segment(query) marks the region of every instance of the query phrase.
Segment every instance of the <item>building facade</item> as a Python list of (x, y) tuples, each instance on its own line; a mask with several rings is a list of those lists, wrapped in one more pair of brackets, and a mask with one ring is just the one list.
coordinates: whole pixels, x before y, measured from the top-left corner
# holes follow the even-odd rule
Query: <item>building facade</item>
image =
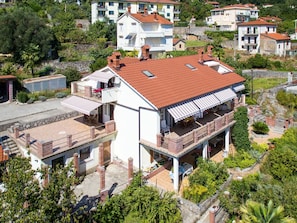
[(93, 1), (91, 5), (91, 22), (92, 24), (98, 21), (103, 21), (107, 20), (111, 22), (115, 23), (119, 17), (128, 11), (128, 7), (130, 7), (131, 13), (144, 13), (146, 8), (149, 14), (156, 12), (160, 15), (169, 20), (173, 23), (180, 21), (179, 17), (180, 11), (180, 3), (176, 1), (166, 0), (159, 1), (151, 0), (141, 1), (143, 2), (133, 1), (127, 1), (123, 2), (119, 1)]
[(150, 53), (150, 58), (156, 58), (160, 52), (161, 53), (171, 51), (172, 51), (173, 47), (173, 23), (164, 18), (156, 13), (149, 15), (147, 11), (143, 14), (132, 14), (128, 12), (121, 16), (117, 21), (117, 49), (121, 49), (127, 51), (132, 51), (137, 50), (139, 53), (139, 59), (142, 55), (142, 47), (145, 46), (149, 47)]
[(211, 16), (206, 18), (206, 21), (207, 25), (212, 25), (216, 26), (216, 28), (222, 31), (233, 31), (237, 30), (237, 26), (238, 24), (243, 22), (247, 22), (251, 19), (257, 19), (259, 11), (256, 6), (248, 4), (246, 5), (238, 4), (234, 4), (236, 5), (232, 5), (226, 6), (222, 8), (216, 8), (212, 10), (211, 11)]

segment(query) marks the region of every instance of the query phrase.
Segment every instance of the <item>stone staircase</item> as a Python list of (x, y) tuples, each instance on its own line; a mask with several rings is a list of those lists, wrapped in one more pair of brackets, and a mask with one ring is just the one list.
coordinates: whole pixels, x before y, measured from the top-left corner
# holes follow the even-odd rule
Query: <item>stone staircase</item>
[(9, 136), (5, 135), (4, 136), (0, 136), (0, 144), (1, 144), (3, 148), (8, 148), (9, 150), (9, 156), (12, 157), (21, 155), (21, 152), (17, 145)]

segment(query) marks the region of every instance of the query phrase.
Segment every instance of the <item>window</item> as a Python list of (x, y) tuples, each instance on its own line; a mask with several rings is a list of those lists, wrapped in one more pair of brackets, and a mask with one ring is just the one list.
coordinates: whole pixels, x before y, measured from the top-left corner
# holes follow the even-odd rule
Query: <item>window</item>
[(167, 13), (166, 16), (169, 17), (170, 17), (170, 13)]
[(185, 67), (186, 65), (189, 69), (194, 70), (198, 69), (190, 64), (185, 64)]
[(147, 77), (151, 78), (155, 76), (155, 75), (151, 73), (151, 72), (147, 70), (143, 70), (142, 73), (146, 75)]
[(182, 48), (182, 44), (179, 44), (179, 48), (181, 49)]
[(109, 11), (109, 15), (114, 15), (114, 11)]
[(130, 24), (132, 25), (136, 25), (136, 23), (134, 22), (132, 23)]
[(84, 162), (86, 159), (90, 158), (91, 153), (91, 149), (90, 146), (87, 147), (80, 150), (80, 162)]
[(109, 2), (109, 6), (114, 6), (114, 2)]
[(241, 40), (244, 41), (244, 37), (245, 36), (241, 37)]
[(167, 9), (170, 9), (170, 5), (167, 5)]

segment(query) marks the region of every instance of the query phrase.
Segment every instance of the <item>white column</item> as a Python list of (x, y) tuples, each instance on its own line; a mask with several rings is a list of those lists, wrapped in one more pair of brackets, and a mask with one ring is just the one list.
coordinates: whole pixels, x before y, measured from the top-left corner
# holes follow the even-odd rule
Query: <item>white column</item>
[(207, 159), (208, 157), (208, 141), (207, 141), (203, 143), (203, 150), (202, 155), (203, 159)]
[(174, 177), (174, 189), (177, 193), (178, 189), (179, 183), (179, 160), (177, 158), (173, 158), (173, 165), (174, 173), (173, 171)]
[(225, 131), (225, 144), (224, 157), (227, 157), (229, 152), (229, 145), (230, 141), (229, 143), (230, 131), (230, 127), (228, 127)]

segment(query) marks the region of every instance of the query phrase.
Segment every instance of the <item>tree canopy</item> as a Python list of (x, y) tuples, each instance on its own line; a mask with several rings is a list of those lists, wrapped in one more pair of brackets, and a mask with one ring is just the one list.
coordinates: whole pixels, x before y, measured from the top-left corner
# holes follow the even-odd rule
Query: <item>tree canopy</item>
[(46, 24), (45, 21), (38, 16), (31, 10), (27, 8), (15, 8), (15, 9), (6, 13), (2, 13), (0, 16), (0, 42), (2, 43), (0, 46), (0, 52), (10, 54), (12, 54), (15, 61), (18, 62), (25, 63), (22, 59), (22, 52), (27, 51), (31, 44), (38, 47), (38, 55), (40, 59), (44, 59), (48, 58), (49, 53), (56, 50), (58, 46), (58, 42), (56, 41), (52, 31)]

